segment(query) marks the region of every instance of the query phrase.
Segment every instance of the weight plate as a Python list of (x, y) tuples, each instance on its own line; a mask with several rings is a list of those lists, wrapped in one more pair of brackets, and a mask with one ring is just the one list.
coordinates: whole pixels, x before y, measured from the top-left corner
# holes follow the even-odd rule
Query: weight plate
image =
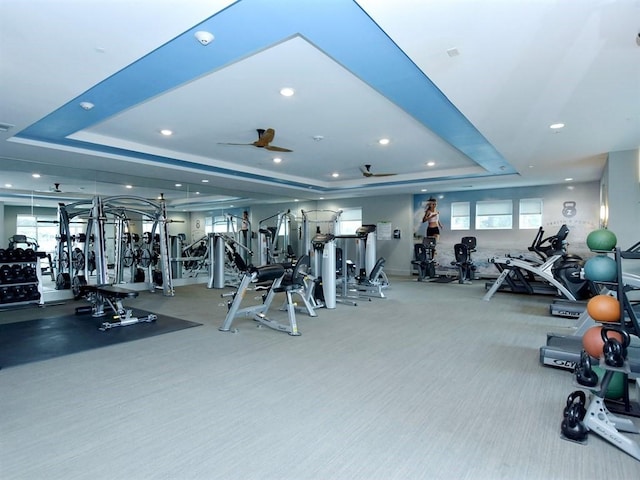
[(64, 272), (66, 273), (59, 273), (56, 279), (56, 289), (59, 290), (65, 290), (70, 288), (71, 286), (71, 279), (69, 273)]
[(79, 275), (77, 275), (73, 277), (72, 282), (72, 291), (74, 295), (74, 298), (77, 299), (81, 297), (82, 295), (82, 287), (88, 284), (87, 283), (85, 276)]

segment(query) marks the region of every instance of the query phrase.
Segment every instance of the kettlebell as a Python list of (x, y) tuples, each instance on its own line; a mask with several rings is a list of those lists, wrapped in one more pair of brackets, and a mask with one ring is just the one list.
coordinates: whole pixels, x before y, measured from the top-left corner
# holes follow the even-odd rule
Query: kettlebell
[(586, 415), (586, 411), (585, 407), (586, 403), (586, 396), (585, 392), (580, 390), (576, 390), (570, 394), (567, 398), (566, 405), (563, 412), (563, 417), (566, 418), (577, 415), (578, 420), (582, 421)]
[(591, 363), (591, 358), (587, 352), (583, 350), (581, 354), (580, 360), (577, 364), (574, 371), (576, 377), (576, 381), (581, 385), (589, 387), (593, 387), (597, 385), (599, 379), (596, 373), (592, 368)]
[[(630, 337), (626, 330), (620, 329), (615, 329), (604, 326), (601, 330), (601, 336), (604, 343), (603, 348), (603, 355), (605, 363), (609, 366), (616, 367), (622, 367), (627, 354), (627, 348), (630, 343)], [(622, 337), (622, 342), (615, 338), (610, 338), (606, 335), (609, 331), (618, 332)]]

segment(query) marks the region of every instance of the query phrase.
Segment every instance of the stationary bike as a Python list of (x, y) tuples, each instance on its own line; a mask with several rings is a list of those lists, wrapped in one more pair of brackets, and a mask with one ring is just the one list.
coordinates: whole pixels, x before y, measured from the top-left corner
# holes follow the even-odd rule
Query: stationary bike
[(455, 261), (450, 264), (458, 268), (458, 282), (461, 284), (471, 283), (474, 278), (476, 268), (471, 257), (471, 253), (476, 251), (476, 237), (463, 237), (460, 243), (454, 244), (454, 249)]
[(436, 278), (435, 265), (435, 258), (436, 237), (425, 237), (422, 243), (418, 243), (414, 244), (414, 260), (410, 263), (418, 268), (418, 277), (417, 281), (422, 281), (425, 277), (432, 278)]

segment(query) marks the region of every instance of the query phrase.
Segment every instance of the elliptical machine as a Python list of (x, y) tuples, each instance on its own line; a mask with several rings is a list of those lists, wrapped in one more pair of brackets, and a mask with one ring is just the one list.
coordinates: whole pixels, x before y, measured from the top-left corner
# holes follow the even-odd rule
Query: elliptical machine
[(483, 299), (488, 302), (497, 290), (516, 293), (560, 295), (569, 300), (574, 301), (587, 298), (592, 295), (592, 287), (589, 281), (581, 278), (581, 271), (584, 263), (579, 256), (569, 255), (566, 250), (567, 244), (566, 239), (569, 233), (569, 229), (564, 223), (555, 235), (544, 238), (544, 229), (540, 227), (532, 244), (528, 249), (536, 254), (539, 258), (528, 259), (521, 256), (515, 258), (509, 255), (489, 259), (501, 273), (494, 283), (485, 284), (488, 290)]

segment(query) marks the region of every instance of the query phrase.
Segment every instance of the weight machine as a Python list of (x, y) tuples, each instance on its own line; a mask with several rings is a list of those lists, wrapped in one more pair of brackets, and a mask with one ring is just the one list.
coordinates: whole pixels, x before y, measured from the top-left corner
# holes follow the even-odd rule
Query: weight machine
[[(295, 234), (298, 230), (297, 221), (289, 209), (287, 212), (280, 212), (259, 221), (259, 261), (260, 265), (266, 265), (286, 261), (290, 261), (297, 257), (298, 243), (298, 239)], [(268, 225), (269, 221), (275, 220), (275, 226)]]
[(223, 288), (226, 286), (238, 287), (241, 281), (243, 276), (249, 267), (243, 258), (240, 252), (244, 253), (247, 258), (251, 258), (253, 254), (247, 247), (225, 234), (217, 233), (212, 233), (208, 235), (208, 247), (210, 258), (210, 263), (209, 278), (207, 288)]
[[(68, 204), (58, 204), (59, 230), (56, 260), (57, 266), (56, 288), (60, 290), (74, 287), (74, 295), (78, 295), (80, 287), (87, 284), (88, 273), (95, 271), (95, 284), (106, 285), (122, 281), (124, 264), (130, 258), (132, 267), (138, 261), (150, 262), (147, 266), (151, 266), (153, 256), (151, 252), (156, 250), (160, 268), (160, 275), (150, 275), (154, 284), (161, 287), (165, 296), (173, 296), (174, 292), (169, 263), (168, 238), (166, 226), (169, 222), (166, 215), (166, 204), (162, 197), (158, 203), (140, 197), (118, 196), (102, 198), (96, 195), (90, 203), (85, 201)], [(125, 225), (129, 213), (134, 213), (153, 221), (153, 230), (146, 237), (149, 241), (149, 253), (137, 256), (132, 253), (129, 258), (125, 255), (127, 238), (133, 239), (133, 235), (127, 236)], [(113, 274), (110, 278), (107, 256), (107, 246), (106, 225), (110, 223), (114, 224), (114, 253)], [(71, 235), (70, 228), (71, 221), (77, 218), (86, 218), (86, 232), (83, 237)], [(84, 243), (83, 248), (73, 246), (76, 241)]]

